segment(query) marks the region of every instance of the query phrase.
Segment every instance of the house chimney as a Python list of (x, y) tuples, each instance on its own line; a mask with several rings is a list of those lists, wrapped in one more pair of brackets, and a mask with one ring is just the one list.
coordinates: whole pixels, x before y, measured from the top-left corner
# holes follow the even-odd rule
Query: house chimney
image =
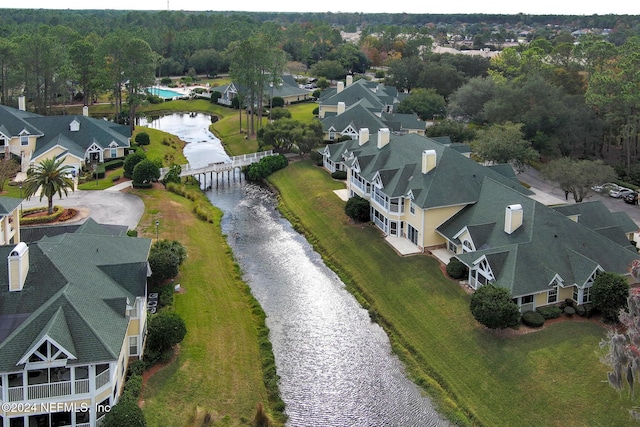
[(359, 144), (360, 146), (368, 142), (369, 140), (369, 129), (367, 128), (361, 128), (359, 132)]
[(523, 207), (519, 204), (514, 204), (506, 207), (505, 214), (505, 219), (504, 230), (506, 234), (511, 234), (517, 230), (523, 223)]
[(351, 75), (347, 75), (346, 78), (346, 85), (347, 87), (351, 85), (353, 82), (353, 76)]
[(89, 116), (88, 111), (88, 106), (84, 105), (86, 106), (83, 106), (83, 108), (82, 112), (83, 116), (87, 117)]
[(344, 88), (344, 82), (340, 81), (338, 82), (337, 83), (337, 88), (336, 86), (337, 92), (337, 93), (341, 93)]
[(9, 291), (21, 291), (23, 288), (29, 268), (29, 251), (28, 247), (24, 242), (20, 242), (16, 246), (10, 253), (8, 257), (8, 267)]
[(345, 112), (346, 106), (347, 105), (343, 102), (338, 102), (337, 107), (337, 115), (339, 115)]
[(18, 109), (22, 111), (26, 111), (26, 100), (25, 96), (19, 96), (18, 99)]
[(378, 130), (377, 146), (378, 150), (382, 148), (389, 143), (390, 139), (390, 132), (388, 128), (382, 128)]
[(431, 149), (429, 150), (424, 150), (422, 154), (422, 173), (425, 174), (429, 172), (436, 167), (437, 154), (435, 150)]

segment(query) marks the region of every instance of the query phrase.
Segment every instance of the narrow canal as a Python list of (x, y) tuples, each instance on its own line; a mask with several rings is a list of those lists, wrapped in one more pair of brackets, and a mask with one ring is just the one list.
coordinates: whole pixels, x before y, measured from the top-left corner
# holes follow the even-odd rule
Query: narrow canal
[[(222, 228), (244, 274), (244, 278), (265, 311), (280, 381), (281, 396), (285, 403), (289, 426), (449, 426), (434, 409), (429, 399), (423, 396), (417, 386), (405, 377), (401, 363), (392, 353), (388, 337), (378, 325), (371, 322), (366, 310), (362, 309), (335, 274), (324, 265), (320, 257), (275, 209), (275, 199), (268, 190), (239, 178), (229, 180), (225, 179), (213, 184), (207, 194), (212, 203), (224, 212)], [(152, 121), (149, 126), (171, 133), (188, 142), (184, 152), (193, 168), (228, 158), (217, 139), (207, 131), (210, 121), (209, 115), (174, 114)]]

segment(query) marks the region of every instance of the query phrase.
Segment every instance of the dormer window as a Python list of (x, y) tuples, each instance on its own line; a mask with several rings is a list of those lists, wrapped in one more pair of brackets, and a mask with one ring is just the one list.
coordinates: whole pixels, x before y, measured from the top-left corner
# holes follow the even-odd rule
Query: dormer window
[(21, 135), (20, 138), (21, 144), (22, 146), (26, 146), (29, 145), (29, 136), (27, 135)]
[(80, 127), (80, 122), (79, 122), (75, 119), (70, 123), (69, 128), (69, 129), (71, 132), (75, 132), (79, 131)]

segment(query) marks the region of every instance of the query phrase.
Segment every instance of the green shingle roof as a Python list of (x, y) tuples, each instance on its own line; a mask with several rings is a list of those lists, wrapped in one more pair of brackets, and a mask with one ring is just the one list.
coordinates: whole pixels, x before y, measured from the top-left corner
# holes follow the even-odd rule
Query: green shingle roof
[[(132, 303), (137, 296), (143, 296), (146, 290), (147, 259), (151, 243), (149, 239), (93, 234), (89, 234), (88, 227), (78, 233), (57, 235), (29, 244), (29, 270), (23, 290), (9, 293), (7, 263), (0, 262), (0, 322), (8, 321), (13, 326), (2, 331), (0, 346), (0, 371), (14, 371), (18, 362), (40, 338), (46, 335), (57, 342), (78, 359), (75, 363), (93, 363), (115, 359), (119, 355), (128, 325), (128, 319), (125, 312), (127, 301)], [(6, 259), (13, 246), (0, 246), (0, 259)]]
[[(486, 177), (477, 202), (465, 208), (438, 228), (439, 233), (451, 240), (463, 227), (467, 227), (478, 251), (456, 255), (463, 263), (470, 265), (482, 256), (486, 256), (496, 277), (496, 284), (509, 289), (513, 296), (529, 295), (547, 290), (556, 273), (564, 280), (565, 285), (583, 285), (598, 266), (608, 271), (626, 274), (631, 263), (639, 257), (635, 250), (630, 250), (617, 242), (543, 204), (539, 203), (508, 187)], [(504, 230), (505, 207), (519, 203), (523, 209), (523, 223), (513, 234), (507, 234)], [(495, 265), (495, 255), (509, 254)], [(487, 224), (494, 224), (490, 229)]]
[[(389, 143), (380, 149), (377, 148), (378, 134), (372, 134), (368, 143), (360, 145), (355, 141), (345, 141), (341, 151), (338, 147), (332, 155), (332, 160), (346, 153), (353, 153), (361, 170), (360, 175), (371, 183), (376, 174), (383, 176), (383, 192), (390, 197), (404, 196), (411, 190), (414, 197), (413, 202), (420, 208), (431, 208), (473, 203), (477, 200), (483, 178), (487, 176), (523, 194), (533, 194), (530, 190), (496, 172), (433, 140), (416, 134), (408, 134), (400, 136), (391, 135)], [(436, 154), (436, 167), (426, 174), (422, 174), (422, 153), (426, 150), (434, 150)], [(389, 172), (402, 170), (402, 174), (393, 174)]]

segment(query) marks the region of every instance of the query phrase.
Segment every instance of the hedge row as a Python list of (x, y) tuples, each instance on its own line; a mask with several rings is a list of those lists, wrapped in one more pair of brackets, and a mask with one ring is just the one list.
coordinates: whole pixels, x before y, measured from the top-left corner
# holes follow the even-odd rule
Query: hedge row
[(283, 155), (278, 155), (274, 156), (263, 157), (259, 162), (251, 164), (247, 169), (247, 178), (253, 181), (260, 181), (278, 170), (282, 169), (288, 165), (288, 159)]
[(57, 220), (64, 213), (65, 209), (60, 206), (53, 206), (53, 214), (47, 215), (34, 217), (30, 217), (27, 215), (41, 212), (45, 212), (47, 209), (47, 207), (39, 207), (26, 209), (22, 210), (20, 221), (21, 225), (31, 225), (47, 223)]

